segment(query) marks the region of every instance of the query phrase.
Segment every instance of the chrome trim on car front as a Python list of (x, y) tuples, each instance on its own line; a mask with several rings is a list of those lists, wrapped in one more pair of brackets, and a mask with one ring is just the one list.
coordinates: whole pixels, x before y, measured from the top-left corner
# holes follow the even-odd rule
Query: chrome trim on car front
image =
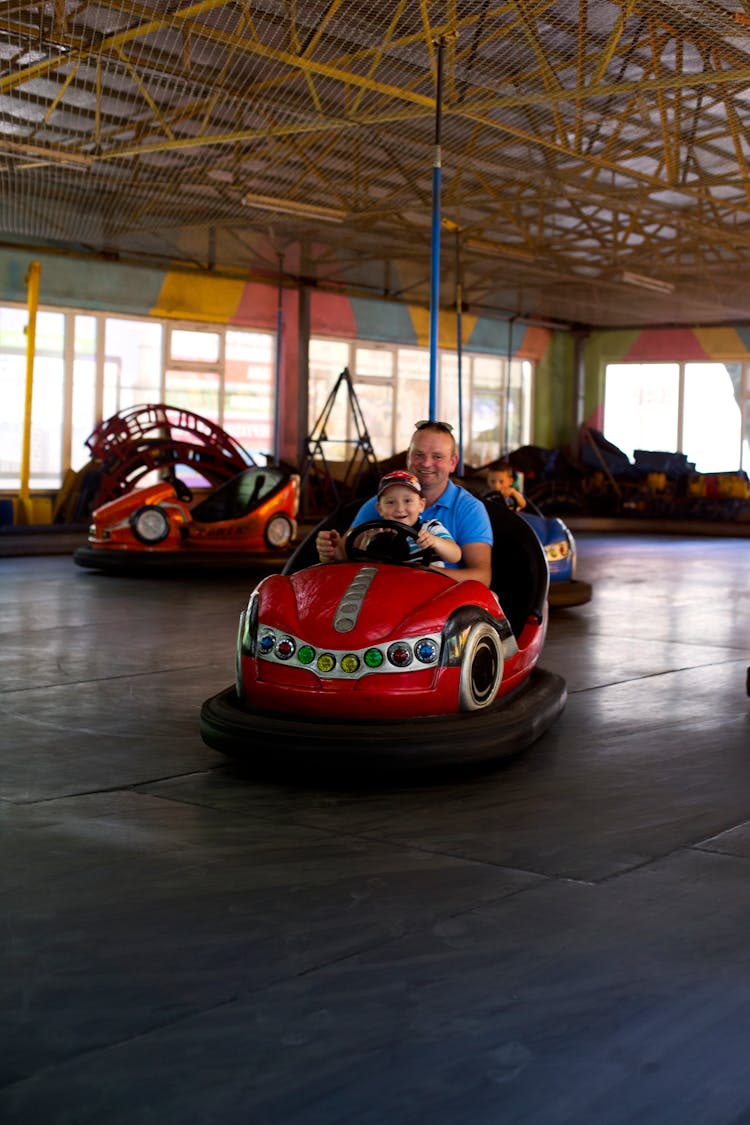
[[(325, 648), (311, 645), (302, 638), (259, 622), (257, 627), (255, 651), (256, 659), (278, 665), (303, 668), (323, 680), (356, 680), (371, 674), (405, 674), (439, 668), (440, 664), (438, 657), (426, 662), (415, 655), (407, 666), (396, 666), (389, 660), (389, 651), (397, 645), (407, 647), (413, 655), (415, 646), (424, 641), (432, 641), (439, 652), (443, 641), (439, 633), (420, 633), (413, 636), (358, 648), (344, 649)], [(277, 643), (282, 638), (294, 645), (294, 652), (287, 656), (278, 656)]]
[(334, 617), (333, 627), (337, 632), (342, 633), (350, 632), (355, 626), (365, 598), (371, 584), (377, 572), (377, 568), (369, 566), (363, 566), (358, 572), (341, 598)]

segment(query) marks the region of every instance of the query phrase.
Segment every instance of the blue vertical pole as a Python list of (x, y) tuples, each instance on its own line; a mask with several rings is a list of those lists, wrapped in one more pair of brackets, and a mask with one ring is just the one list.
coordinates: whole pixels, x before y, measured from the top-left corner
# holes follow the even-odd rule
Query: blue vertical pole
[(462, 289), (460, 259), (460, 231), (456, 229), (456, 253), (455, 260), (456, 282), (456, 325), (457, 347), (457, 381), (458, 403), (458, 437), (457, 441), (458, 453), (457, 473), (459, 477), (463, 477), (464, 470), (463, 449), (463, 395), (462, 390), (463, 386), (462, 379)]
[(441, 224), (440, 201), (441, 173), (441, 118), (443, 54), (444, 42), (442, 37), (438, 43), (435, 139), (433, 170), (432, 240), (431, 259), (430, 324), (429, 342), (430, 354), (429, 418), (435, 421), (437, 412), (437, 382), (438, 330), (440, 287), (440, 244)]
[(275, 376), (274, 427), (274, 443), (273, 458), (275, 466), (280, 464), (281, 434), (281, 364), (283, 313), (283, 289), (282, 285), (283, 255), (279, 254), (279, 270), (277, 299), (276, 332)]

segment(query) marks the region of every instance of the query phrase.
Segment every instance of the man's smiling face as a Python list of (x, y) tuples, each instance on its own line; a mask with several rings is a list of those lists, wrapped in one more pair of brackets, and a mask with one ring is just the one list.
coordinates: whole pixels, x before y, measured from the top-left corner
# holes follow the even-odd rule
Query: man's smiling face
[(432, 503), (442, 495), (457, 464), (458, 459), (455, 450), (455, 443), (450, 433), (424, 429), (415, 431), (407, 456), (407, 468), (416, 475), (422, 485), (423, 493), (428, 504)]

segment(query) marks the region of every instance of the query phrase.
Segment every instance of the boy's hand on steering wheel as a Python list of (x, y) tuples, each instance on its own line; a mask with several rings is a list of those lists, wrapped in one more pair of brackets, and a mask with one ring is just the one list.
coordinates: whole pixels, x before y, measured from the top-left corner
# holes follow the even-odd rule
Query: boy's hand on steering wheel
[(320, 562), (325, 563), (337, 561), (340, 557), (338, 549), (341, 537), (338, 531), (331, 529), (318, 532), (316, 539), (316, 548)]
[(418, 533), (416, 541), (420, 548), (427, 549), (429, 548), (436, 549), (437, 538), (424, 527)]

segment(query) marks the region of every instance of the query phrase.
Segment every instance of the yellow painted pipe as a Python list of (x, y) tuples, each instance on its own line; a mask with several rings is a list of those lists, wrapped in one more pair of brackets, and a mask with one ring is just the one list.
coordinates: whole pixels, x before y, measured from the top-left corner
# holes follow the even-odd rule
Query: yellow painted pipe
[(29, 493), (33, 383), (33, 376), (35, 352), (36, 319), (38, 306), (39, 282), (41, 267), (39, 261), (32, 261), (25, 279), (29, 319), (26, 329), (26, 374), (23, 439), (20, 478), (19, 505), (19, 523), (32, 523), (32, 505)]

